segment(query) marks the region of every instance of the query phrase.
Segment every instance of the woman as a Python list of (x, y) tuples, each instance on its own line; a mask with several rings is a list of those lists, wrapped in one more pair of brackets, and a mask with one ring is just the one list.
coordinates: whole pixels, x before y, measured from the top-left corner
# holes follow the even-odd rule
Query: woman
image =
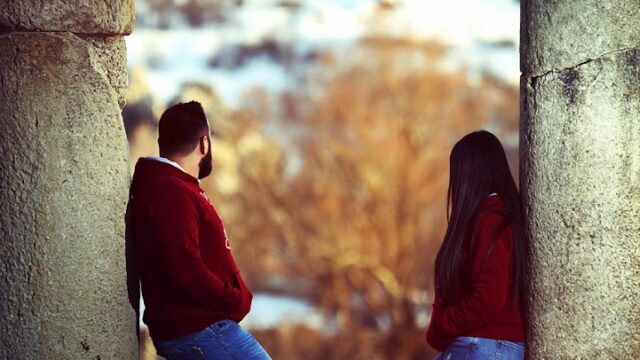
[(426, 334), (427, 342), (434, 348), (443, 352), (436, 358), (445, 360), (466, 359), (524, 359), (524, 326), (522, 306), (524, 299), (525, 272), (527, 248), (523, 234), (520, 199), (503, 147), (494, 135), (486, 131), (479, 131), (466, 135), (454, 147), (450, 156), (450, 176), (447, 207), (448, 227), (435, 263), (435, 296), (430, 324)]

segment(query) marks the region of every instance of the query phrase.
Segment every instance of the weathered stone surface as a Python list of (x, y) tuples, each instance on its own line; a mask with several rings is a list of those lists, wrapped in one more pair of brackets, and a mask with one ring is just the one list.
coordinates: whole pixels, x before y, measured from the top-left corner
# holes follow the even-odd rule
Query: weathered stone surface
[(117, 36), (103, 37), (83, 36), (84, 40), (88, 42), (92, 45), (93, 56), (92, 57), (95, 69), (105, 75), (116, 94), (118, 103), (121, 109), (125, 106), (128, 86), (128, 76), (126, 50), (126, 44), (123, 37)]
[(135, 21), (135, 0), (32, 0), (10, 1), (2, 0), (0, 4), (0, 29), (5, 29), (25, 31), (66, 31), (81, 34), (128, 34), (132, 32)]
[[(640, 238), (640, 50), (633, 49), (611, 53), (579, 66), (533, 78), (524, 75), (522, 79), (521, 168), (522, 190), (530, 235), (531, 267), (529, 350), (531, 359), (640, 359)], [(581, 19), (580, 12), (591, 13), (588, 9), (581, 8), (574, 17)], [(566, 44), (560, 32), (558, 43)], [(552, 38), (538, 41), (553, 42)]]
[(127, 301), (124, 250), (124, 217), (129, 179), (126, 139), (116, 93), (92, 44), (70, 33), (11, 33), (0, 36), (0, 193), (0, 320), (0, 359), (137, 359), (135, 316)]
[(579, 1), (557, 0), (522, 0), (521, 33), (521, 72), (537, 76), (552, 70), (559, 70), (569, 68), (611, 52), (640, 46), (640, 34), (638, 22), (640, 15), (640, 0), (583, 0)]

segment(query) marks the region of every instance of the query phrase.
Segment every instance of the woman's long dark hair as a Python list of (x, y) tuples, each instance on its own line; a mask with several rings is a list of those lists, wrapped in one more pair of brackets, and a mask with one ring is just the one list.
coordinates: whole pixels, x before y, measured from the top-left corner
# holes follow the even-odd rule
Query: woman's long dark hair
[(512, 225), (514, 245), (512, 273), (513, 285), (509, 303), (517, 298), (524, 299), (525, 273), (527, 250), (523, 231), (521, 203), (519, 193), (511, 174), (505, 152), (499, 140), (489, 131), (478, 131), (466, 135), (454, 146), (450, 156), (450, 174), (447, 205), (448, 227), (442, 244), (436, 259), (435, 271), (436, 283), (444, 305), (453, 305), (461, 300), (464, 291), (461, 287), (461, 277), (463, 269), (461, 259), (465, 237), (474, 234), (468, 234), (469, 229), (475, 229), (478, 210), (484, 198), (492, 193), (497, 193), (505, 206), (506, 225)]

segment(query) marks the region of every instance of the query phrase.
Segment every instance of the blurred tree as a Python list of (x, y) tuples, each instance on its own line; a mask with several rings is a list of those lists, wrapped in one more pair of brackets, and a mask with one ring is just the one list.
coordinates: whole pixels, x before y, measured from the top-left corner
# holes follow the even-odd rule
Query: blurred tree
[[(349, 51), (349, 60), (323, 65), (311, 78), (305, 91), (283, 94), (276, 103), (263, 93), (255, 93), (239, 116), (252, 120), (254, 129), (237, 138), (239, 191), (224, 200), (225, 207), (232, 205), (235, 216), (226, 217), (241, 262), (258, 288), (302, 296), (324, 309), (330, 319), (335, 316), (340, 331), (351, 333), (361, 330), (393, 333), (425, 326), (431, 297), (433, 261), (446, 224), (445, 207), (449, 152), (454, 143), (469, 131), (489, 127), (503, 137), (517, 129), (517, 91), (487, 78), (476, 84), (469, 83), (464, 72), (446, 72), (442, 70), (442, 49), (436, 46), (371, 37)], [(278, 118), (280, 131), (297, 140), (280, 147), (258, 135), (260, 119)], [(292, 175), (287, 175), (288, 155), (300, 153), (302, 161)], [(397, 357), (397, 348), (387, 347), (389, 358)]]
[(193, 27), (199, 27), (209, 23), (221, 23), (226, 21), (231, 11), (240, 7), (245, 3), (241, 0), (138, 0), (136, 8), (144, 10), (137, 13), (137, 23), (164, 29), (177, 25), (181, 22)]

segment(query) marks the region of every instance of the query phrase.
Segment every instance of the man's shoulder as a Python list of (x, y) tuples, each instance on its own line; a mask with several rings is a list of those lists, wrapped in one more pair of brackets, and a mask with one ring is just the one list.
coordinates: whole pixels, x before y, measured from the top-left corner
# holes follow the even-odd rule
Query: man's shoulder
[(168, 176), (163, 176), (152, 179), (148, 182), (144, 189), (149, 197), (157, 199), (170, 199), (183, 198), (194, 199), (194, 197), (198, 195), (199, 190), (189, 183), (176, 177)]

